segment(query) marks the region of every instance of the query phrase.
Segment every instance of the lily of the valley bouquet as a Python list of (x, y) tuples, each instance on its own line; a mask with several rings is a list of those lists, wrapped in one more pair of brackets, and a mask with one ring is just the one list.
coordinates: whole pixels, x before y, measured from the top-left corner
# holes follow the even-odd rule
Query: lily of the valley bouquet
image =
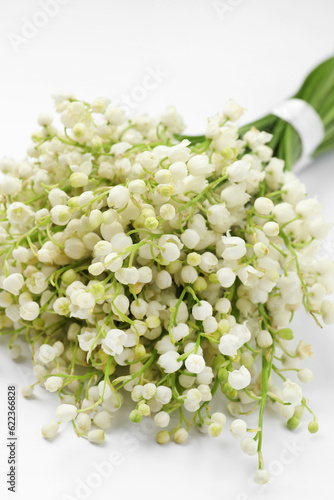
[[(27, 160), (2, 159), (1, 189), (0, 320), (2, 333), (10, 336), (9, 350), (14, 359), (21, 355), (21, 342), (29, 343), (37, 383), (22, 388), (23, 395), (30, 398), (37, 384), (59, 395), (61, 404), (55, 409), (55, 420), (42, 426), (42, 435), (49, 440), (57, 433), (60, 424), (71, 421), (78, 435), (100, 444), (127, 392), (134, 403), (129, 418), (134, 424), (151, 417), (157, 426), (157, 443), (185, 442), (192, 427), (215, 438), (223, 433), (228, 413), (234, 418), (228, 425), (244, 454), (258, 456), (258, 468), (253, 478), (260, 484), (269, 481), (261, 450), (264, 431), (264, 410), (267, 405), (279, 412), (291, 430), (298, 426), (304, 413), (309, 414), (308, 428), (311, 433), (318, 431), (318, 422), (304, 395), (304, 385), (312, 381), (312, 371), (298, 362), (311, 356), (313, 349), (288, 327), (294, 314), (302, 305), (318, 324), (334, 322), (334, 307), (326, 297), (334, 291), (334, 262), (316, 255), (330, 225), (322, 219), (319, 200), (307, 197), (305, 187), (290, 170), (303, 151), (303, 135), (277, 112), (241, 129), (236, 124), (244, 109), (230, 100), (221, 113), (209, 119), (204, 137), (182, 137), (184, 123), (174, 107), (167, 108), (157, 120), (144, 115), (128, 118), (123, 110), (101, 97), (88, 104), (69, 94), (54, 97), (63, 128), (59, 129), (48, 114), (38, 116), (39, 130), (33, 134)], [(334, 143), (334, 59), (317, 67), (294, 98), (313, 110), (324, 128), (318, 153)], [(258, 423), (250, 428), (247, 415), (258, 413)], [(214, 395), (222, 411), (214, 412), (210, 409)]]

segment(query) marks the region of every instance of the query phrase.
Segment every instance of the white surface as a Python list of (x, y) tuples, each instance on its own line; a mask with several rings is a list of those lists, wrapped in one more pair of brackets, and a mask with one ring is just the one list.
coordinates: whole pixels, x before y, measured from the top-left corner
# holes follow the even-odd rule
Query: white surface
[[(333, 52), (332, 24), (334, 7), (332, 0), (271, 0), (222, 0), (226, 13), (219, 17), (212, 0), (157, 0), (87, 1), (71, 0), (15, 53), (8, 37), (9, 33), (20, 34), (25, 18), (31, 20), (40, 9), (38, 1), (4, 0), (0, 3), (1, 55), (1, 155), (22, 157), (26, 149), (39, 112), (52, 109), (50, 95), (64, 88), (87, 100), (102, 94), (123, 101), (122, 94), (138, 93), (137, 86), (144, 88), (144, 99), (139, 103), (132, 100), (133, 111), (157, 114), (168, 104), (176, 104), (193, 134), (203, 132), (207, 115), (217, 112), (228, 98), (232, 97), (248, 109), (247, 121), (262, 114), (295, 91), (308, 71)], [(307, 430), (308, 417), (296, 432), (290, 433), (278, 418), (269, 414), (265, 423), (264, 450), (266, 462), (278, 475), (266, 488), (250, 485), (248, 479), (256, 467), (256, 457), (244, 456), (226, 428), (217, 441), (196, 434), (185, 446), (158, 447), (145, 431), (139, 432), (138, 427), (113, 425), (104, 447), (93, 446), (76, 437), (69, 425), (51, 444), (40, 437), (40, 425), (54, 418), (57, 397), (40, 391), (32, 402), (18, 397), (18, 491), (14, 497), (5, 490), (6, 457), (5, 444), (6, 415), (5, 410), (6, 384), (13, 383), (20, 387), (32, 379), (29, 361), (18, 365), (7, 359), (5, 342), (0, 345), (0, 498), (61, 500), (79, 498), (102, 500), (109, 498), (142, 500), (156, 496), (163, 500), (171, 497), (196, 499), (205, 498), (240, 500), (296, 498), (327, 498), (331, 488), (334, 460), (332, 355), (334, 346), (334, 327), (319, 329), (311, 319), (300, 313), (294, 321), (296, 336), (314, 344), (315, 355), (306, 365), (314, 369), (316, 380), (304, 390), (320, 420), (320, 432), (312, 437)], [(321, 158), (300, 174), (311, 195), (318, 194), (328, 218), (333, 220), (333, 153)], [(78, 481), (87, 481), (95, 471), (94, 464), (106, 460), (112, 451), (120, 451), (125, 459), (100, 486), (81, 496), (75, 491)], [(165, 74), (151, 91), (146, 89), (147, 75), (158, 67)], [(334, 257), (333, 232), (323, 251)], [(287, 450), (296, 438), (299, 447), (294, 456)]]

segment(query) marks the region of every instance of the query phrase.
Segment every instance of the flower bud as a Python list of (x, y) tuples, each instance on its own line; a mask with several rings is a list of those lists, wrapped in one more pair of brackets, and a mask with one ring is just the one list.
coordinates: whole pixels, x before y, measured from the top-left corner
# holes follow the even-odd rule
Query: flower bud
[(174, 194), (175, 190), (174, 186), (170, 184), (159, 184), (156, 189), (157, 189), (157, 192), (163, 196), (163, 197), (168, 198)]
[(23, 386), (21, 390), (21, 394), (26, 398), (28, 398), (32, 396), (33, 392), (33, 387), (29, 385), (25, 385), (27, 386)]
[(178, 247), (175, 243), (167, 242), (167, 243), (163, 245), (163, 250), (161, 250), (161, 254), (164, 259), (169, 262), (173, 262), (180, 258), (180, 251)]
[(161, 431), (157, 433), (156, 439), (159, 444), (166, 444), (170, 439), (170, 433), (169, 435), (168, 431)]
[(38, 356), (40, 360), (43, 364), (46, 364), (54, 360), (56, 356), (56, 352), (54, 348), (48, 344), (44, 344), (40, 347)]
[(195, 304), (192, 309), (192, 313), (195, 319), (195, 320), (204, 321), (207, 317), (212, 316), (212, 311), (213, 313), (212, 307), (210, 303), (204, 300), (201, 300), (199, 304)]
[(61, 276), (62, 281), (67, 285), (69, 285), (75, 281), (77, 276), (76, 271), (75, 273), (74, 269), (69, 269), (65, 271)]
[(87, 185), (89, 180), (87, 175), (81, 172), (76, 172), (72, 174), (71, 175), (69, 181), (71, 186), (75, 188), (78, 188), (83, 187)]
[(256, 338), (256, 341), (259, 347), (264, 348), (266, 348), (273, 344), (273, 340), (271, 334), (266, 330), (262, 330), (257, 334)]
[(292, 340), (293, 338), (293, 331), (289, 328), (283, 328), (279, 330), (278, 329), (277, 335), (282, 339), (288, 340)]
[(168, 220), (172, 220), (175, 216), (175, 209), (173, 205), (169, 204), (165, 204), (160, 207), (160, 214), (163, 219)]
[(242, 438), (240, 443), (242, 451), (246, 454), (252, 456), (250, 455), (255, 455), (257, 452), (257, 442), (253, 441), (255, 440), (247, 436), (243, 438)]
[(192, 252), (187, 255), (187, 261), (188, 265), (195, 267), (199, 265), (201, 262), (201, 255), (195, 252)]
[(128, 188), (131, 193), (142, 194), (144, 194), (146, 190), (146, 185), (144, 180), (138, 179), (134, 179), (136, 180), (131, 180), (129, 183)]
[(172, 392), (170, 388), (162, 385), (157, 387), (157, 390), (155, 395), (155, 399), (159, 402), (163, 404), (168, 404), (170, 401), (172, 397)]
[(226, 172), (231, 182), (241, 182), (245, 180), (249, 177), (250, 173), (251, 163), (243, 160), (237, 160), (229, 166), (226, 170)]
[(218, 423), (211, 423), (209, 426), (208, 430), (208, 434), (212, 437), (217, 437), (221, 434), (222, 428), (220, 424)]
[(172, 284), (172, 278), (169, 272), (165, 270), (162, 270), (156, 274), (156, 276), (155, 280), (157, 285), (161, 290), (169, 288)]
[(96, 276), (98, 276), (102, 274), (105, 270), (105, 266), (100, 262), (95, 262), (88, 267), (88, 271), (91, 275)]
[(231, 309), (231, 302), (226, 298), (220, 298), (215, 304), (215, 308), (219, 313), (224, 314), (228, 314)]
[(261, 215), (269, 215), (272, 211), (274, 207), (274, 204), (270, 198), (264, 197), (260, 197), (255, 200), (254, 205), (255, 210)]
[(142, 344), (140, 344), (135, 347), (135, 355), (140, 359), (144, 357), (146, 353), (146, 349), (144, 345)]
[(190, 249), (194, 249), (196, 247), (200, 240), (200, 236), (199, 235), (195, 230), (191, 229), (186, 229), (182, 234), (180, 238), (183, 244)]
[(63, 404), (59, 406), (58, 406), (56, 410), (56, 415), (60, 422), (68, 422), (72, 420), (76, 417), (78, 411), (76, 406), (68, 404)]
[(226, 381), (228, 379), (228, 375), (229, 373), (225, 367), (223, 367), (219, 369), (218, 374), (218, 379), (221, 381)]
[(101, 225), (103, 221), (103, 214), (100, 210), (96, 209), (95, 209), (93, 210), (92, 210), (89, 216), (89, 223), (93, 229), (94, 229)]
[(195, 291), (200, 292), (206, 290), (208, 285), (205, 278), (200, 276), (200, 277), (197, 278), (193, 284), (193, 287)]
[(174, 437), (174, 441), (178, 444), (182, 444), (187, 440), (188, 436), (188, 432), (184, 428), (180, 428), (176, 430), (173, 437)]
[(307, 368), (304, 368), (299, 370), (297, 375), (298, 375), (299, 380), (303, 383), (310, 383), (313, 379), (313, 374), (311, 370)]
[(108, 411), (100, 411), (94, 415), (93, 420), (94, 424), (101, 429), (105, 430), (109, 428), (111, 424), (112, 416)]
[(152, 315), (147, 317), (146, 322), (147, 326), (152, 329), (156, 328), (160, 326), (160, 320), (158, 316), (157, 316)]
[(214, 412), (211, 417), (211, 421), (215, 423), (218, 423), (221, 427), (222, 429), (225, 425), (226, 421), (226, 417), (223, 413), (219, 412)]
[(223, 334), (230, 332), (231, 326), (228, 320), (227, 319), (223, 319), (219, 321), (218, 326), (219, 332), (221, 332)]
[(185, 365), (189, 372), (198, 374), (202, 372), (204, 370), (205, 366), (205, 362), (203, 356), (202, 356), (195, 354), (191, 354), (186, 358), (185, 363)]
[(312, 433), (312, 434), (317, 432), (319, 428), (319, 425), (317, 421), (314, 420), (309, 423), (308, 428), (309, 432)]
[(155, 415), (154, 420), (155, 424), (160, 427), (166, 427), (168, 426), (170, 421), (170, 417), (168, 413), (164, 411), (160, 411)]
[(87, 436), (89, 441), (92, 443), (96, 444), (100, 444), (104, 442), (105, 438), (104, 431), (99, 429), (95, 430), (93, 430), (89, 431)]
[(168, 351), (160, 356), (158, 362), (158, 363), (161, 367), (167, 373), (173, 373), (177, 371), (182, 365), (182, 361), (178, 361), (179, 355), (177, 352), (173, 351)]
[(143, 416), (150, 416), (151, 412), (151, 411), (150, 407), (146, 404), (142, 403), (143, 404), (139, 404), (138, 409), (138, 413)]
[(69, 207), (65, 205), (57, 205), (51, 209), (51, 216), (52, 222), (56, 225), (64, 226), (68, 223), (71, 218), (71, 212)]
[(134, 423), (139, 423), (142, 419), (142, 414), (140, 414), (138, 410), (135, 409), (130, 412), (129, 419)]
[(234, 437), (239, 439), (245, 436), (247, 432), (247, 425), (245, 421), (241, 419), (237, 419), (233, 421), (230, 428), (230, 431), (233, 436)]
[(41, 429), (42, 436), (46, 439), (50, 439), (54, 437), (59, 427), (58, 423), (54, 421), (48, 423), (43, 425)]
[(299, 425), (300, 421), (296, 416), (292, 416), (287, 422), (287, 425), (290, 430), (294, 430)]
[(255, 483), (259, 484), (263, 484), (267, 483), (270, 479), (270, 477), (269, 472), (265, 469), (258, 469), (254, 474), (253, 476)]
[(152, 398), (155, 396), (157, 388), (156, 388), (155, 384), (151, 383), (148, 383), (144, 385), (142, 391), (142, 397), (147, 400)]
[(68, 207), (71, 209), (75, 209), (79, 207), (79, 197), (77, 196), (73, 196), (75, 197), (71, 197), (67, 202)]
[(54, 376), (50, 376), (52, 377), (48, 377), (44, 384), (46, 390), (50, 392), (55, 392), (59, 390), (62, 387), (63, 383), (63, 379), (62, 377)]
[(267, 247), (264, 243), (260, 242), (259, 242), (254, 245), (253, 250), (256, 257), (261, 258), (268, 254), (269, 251)]
[(235, 157), (235, 150), (233, 148), (229, 147), (225, 147), (221, 152), (221, 154), (225, 159), (230, 160)]
[(232, 269), (225, 267), (223, 267), (216, 272), (216, 276), (218, 281), (222, 287), (227, 288), (231, 287), (235, 281), (236, 277), (236, 276)]
[(209, 163), (209, 160), (207, 156), (199, 155), (194, 155), (189, 161), (188, 159), (187, 167), (190, 174), (194, 176), (198, 176), (210, 174), (212, 173), (214, 169), (214, 165)]
[(75, 421), (76, 425), (81, 432), (83, 433), (87, 433), (91, 428), (91, 419), (89, 415), (85, 413), (79, 413), (77, 416)]
[(156, 229), (158, 227), (159, 223), (159, 221), (154, 217), (147, 217), (145, 221), (145, 227), (150, 230)]
[(279, 225), (275, 222), (271, 221), (264, 224), (263, 229), (264, 234), (269, 237), (274, 237), (278, 235), (279, 233)]

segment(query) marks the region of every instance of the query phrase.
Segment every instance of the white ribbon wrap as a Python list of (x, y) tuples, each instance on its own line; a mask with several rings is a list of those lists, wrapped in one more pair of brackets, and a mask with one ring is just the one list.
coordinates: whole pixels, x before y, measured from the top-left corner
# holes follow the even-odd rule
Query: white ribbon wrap
[(292, 125), (295, 129), (300, 137), (302, 145), (302, 153), (300, 158), (294, 168), (300, 169), (309, 163), (311, 155), (321, 143), (325, 134), (324, 125), (319, 115), (311, 105), (305, 101), (301, 99), (292, 98), (283, 102), (272, 109), (272, 113)]

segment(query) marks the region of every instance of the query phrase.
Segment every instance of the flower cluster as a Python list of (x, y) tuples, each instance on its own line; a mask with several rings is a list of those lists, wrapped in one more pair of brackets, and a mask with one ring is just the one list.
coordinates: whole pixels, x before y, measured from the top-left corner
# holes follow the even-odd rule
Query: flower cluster
[[(171, 440), (183, 444), (192, 425), (213, 437), (219, 436), (227, 419), (223, 412), (210, 413), (210, 402), (217, 391), (226, 395), (228, 412), (237, 419), (231, 423), (231, 434), (240, 440), (242, 452), (260, 457), (255, 480), (261, 483), (268, 481), (261, 450), (264, 407), (268, 403), (280, 413), (292, 430), (298, 425), (304, 408), (311, 412), (310, 432), (316, 432), (318, 424), (298, 384), (283, 375), (286, 370), (295, 371), (303, 384), (312, 381), (312, 372), (298, 363), (312, 354), (312, 348), (302, 340), (292, 348), (293, 331), (287, 326), (301, 303), (317, 322), (334, 322), (334, 307), (325, 297), (334, 291), (334, 265), (328, 258), (317, 258), (317, 249), (330, 226), (321, 218), (319, 201), (306, 197), (305, 187), (293, 173), (284, 170), (284, 161), (273, 157), (269, 134), (253, 128), (241, 137), (235, 121), (242, 115), (242, 108), (230, 100), (222, 113), (208, 120), (205, 138), (196, 143), (181, 136), (184, 121), (171, 106), (156, 120), (145, 115), (128, 119), (123, 110), (101, 97), (91, 104), (77, 100), (71, 95), (57, 95), (54, 102), (64, 128), (61, 132), (50, 115), (42, 114), (38, 120), (40, 127), (33, 135), (26, 161), (2, 160), (0, 240), (1, 238), (0, 321), (2, 333), (11, 334), (10, 349), (13, 358), (19, 358), (22, 349), (16, 339), (25, 339), (31, 347), (36, 383), (61, 396), (55, 420), (41, 428), (44, 438), (53, 438), (61, 422), (73, 421), (77, 434), (100, 444), (115, 412), (121, 407), (126, 390), (135, 404), (129, 419), (136, 423), (151, 415), (158, 428), (157, 441), (162, 444)], [(259, 409), (259, 426), (252, 430), (239, 415)], [(22, 388), (23, 396), (31, 396), (34, 386)], [(170, 425), (176, 413), (179, 419)]]

